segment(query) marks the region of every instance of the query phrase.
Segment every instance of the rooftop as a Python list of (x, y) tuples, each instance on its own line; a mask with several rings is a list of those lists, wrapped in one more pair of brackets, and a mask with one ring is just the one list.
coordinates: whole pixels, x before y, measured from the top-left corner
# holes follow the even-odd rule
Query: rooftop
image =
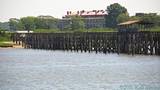
[(106, 15), (108, 13), (104, 10), (97, 10), (87, 11), (84, 10), (80, 11), (74, 12), (70, 11), (67, 11), (67, 15), (66, 16), (78, 15), (81, 16), (97, 16)]
[(134, 24), (140, 22), (140, 20), (131, 20), (133, 21), (128, 21), (118, 24), (119, 26), (123, 25), (127, 25)]
[(153, 24), (153, 23), (145, 21), (139, 20), (129, 20), (131, 21), (127, 21), (122, 23), (117, 24), (120, 26), (128, 25), (137, 24)]

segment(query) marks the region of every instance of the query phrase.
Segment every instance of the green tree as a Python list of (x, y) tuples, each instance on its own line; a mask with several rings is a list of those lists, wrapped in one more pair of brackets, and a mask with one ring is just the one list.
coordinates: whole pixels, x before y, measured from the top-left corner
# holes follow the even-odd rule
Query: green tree
[(71, 29), (73, 30), (84, 29), (85, 25), (84, 24), (83, 18), (79, 16), (72, 16), (71, 19)]
[(136, 16), (133, 16), (129, 17), (129, 20), (140, 20), (140, 17)]
[(19, 30), (24, 30), (24, 27), (22, 23), (19, 19), (13, 18), (12, 17), (9, 21), (9, 24), (10, 30), (14, 31)]
[(9, 22), (10, 30), (14, 31), (18, 30), (18, 24), (19, 20), (14, 18), (13, 20), (13, 18), (9, 20)]
[(46, 28), (47, 29), (57, 29), (57, 21), (54, 17), (53, 19), (46, 19), (44, 20)]
[(44, 19), (39, 18), (35, 18), (35, 21), (36, 29), (45, 29)]
[(20, 30), (24, 30), (24, 26), (22, 22), (21, 23), (20, 19), (17, 25), (17, 29)]
[(53, 18), (55, 17), (50, 18), (52, 17), (44, 18), (37, 17), (36, 19), (35, 17), (35, 21), (36, 29), (57, 29), (57, 19)]
[(67, 19), (70, 19), (66, 21), (68, 22), (65, 23), (67, 23), (64, 27), (65, 30), (75, 30), (84, 29), (85, 25), (83, 20), (84, 20), (82, 17), (78, 16), (71, 16)]
[(140, 17), (140, 18), (142, 21), (149, 22), (154, 24), (154, 26), (160, 26), (160, 15), (156, 15), (149, 14), (145, 15)]
[(127, 14), (124, 13), (122, 14), (120, 14), (117, 18), (117, 22), (120, 23), (127, 21), (130, 19), (129, 14), (125, 13)]
[(116, 28), (114, 27), (116, 27), (118, 23), (117, 18), (120, 17), (118, 16), (122, 14), (123, 16), (123, 14), (126, 15), (128, 13), (126, 8), (117, 3), (113, 3), (115, 4), (111, 4), (111, 5), (107, 7), (106, 11), (108, 12), (108, 15), (106, 15), (106, 27)]
[(24, 29), (28, 31), (29, 33), (30, 30), (34, 30), (36, 28), (35, 21), (35, 17), (29, 17), (31, 16), (28, 17), (24, 17), (20, 19), (21, 23), (24, 25)]
[(9, 22), (0, 22), (0, 28), (2, 29), (9, 30), (10, 29), (9, 24)]

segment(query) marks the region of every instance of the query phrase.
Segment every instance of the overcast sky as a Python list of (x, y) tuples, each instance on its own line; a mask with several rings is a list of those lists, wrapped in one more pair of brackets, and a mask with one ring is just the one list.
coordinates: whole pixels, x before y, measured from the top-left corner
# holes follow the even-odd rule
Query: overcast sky
[(18, 18), (28, 16), (48, 15), (50, 15), (58, 18), (60, 18), (66, 14), (66, 11), (70, 11), (85, 10), (101, 10), (101, 9), (105, 10), (108, 5), (115, 3), (119, 3), (123, 6), (127, 8), (130, 15), (134, 15), (137, 12), (147, 12), (145, 13), (153, 12), (160, 13), (160, 0), (0, 0), (0, 21), (8, 21), (9, 18)]

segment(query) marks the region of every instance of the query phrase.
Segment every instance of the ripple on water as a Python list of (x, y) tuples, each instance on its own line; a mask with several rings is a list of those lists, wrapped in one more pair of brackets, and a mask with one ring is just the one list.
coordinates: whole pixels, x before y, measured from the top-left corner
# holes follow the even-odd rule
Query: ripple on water
[(127, 55), (107, 54), (103, 54), (87, 53), (60, 51), (43, 50), (21, 49), (13, 49), (0, 49), (0, 90), (160, 90), (160, 56), (133, 56)]

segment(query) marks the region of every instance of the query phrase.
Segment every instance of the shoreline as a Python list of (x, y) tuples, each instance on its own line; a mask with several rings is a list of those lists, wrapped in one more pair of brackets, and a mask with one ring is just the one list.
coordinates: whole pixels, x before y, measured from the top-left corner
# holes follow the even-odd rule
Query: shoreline
[(23, 48), (22, 45), (19, 45), (14, 43), (10, 41), (6, 42), (0, 42), (1, 43), (0, 48)]

